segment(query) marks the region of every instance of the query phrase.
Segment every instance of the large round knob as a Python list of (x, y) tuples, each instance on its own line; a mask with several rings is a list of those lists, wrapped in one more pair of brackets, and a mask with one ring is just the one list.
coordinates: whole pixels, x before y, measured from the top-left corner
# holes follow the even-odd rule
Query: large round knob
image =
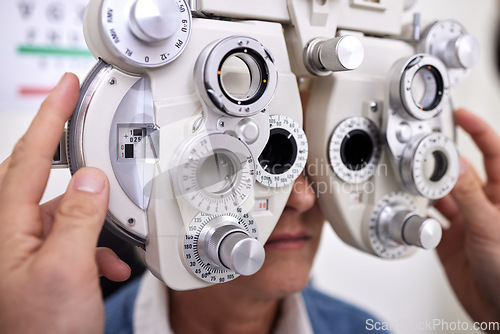
[(265, 257), (264, 247), (256, 239), (250, 238), (246, 233), (236, 232), (230, 234), (221, 241), (219, 249), (219, 256), (221, 261), (224, 266), (233, 270), (237, 273), (243, 275), (252, 275), (258, 271), (262, 267)]
[(435, 219), (422, 217), (415, 212), (410, 210), (403, 206), (392, 206), (388, 205), (381, 212), (379, 224), (379, 234), (383, 234), (385, 239), (390, 242), (394, 242), (403, 245), (411, 245), (427, 249), (434, 249), (440, 242), (442, 234), (442, 230), (440, 225)]
[(479, 59), (479, 55), (480, 46), (478, 41), (473, 35), (466, 34), (458, 37), (449, 41), (446, 46), (441, 57), (446, 65), (451, 68), (459, 68), (468, 69), (476, 65)]
[(208, 262), (212, 263), (221, 268), (230, 269), (241, 275), (251, 275), (255, 273), (262, 267), (265, 257), (265, 252), (263, 247), (259, 241), (249, 236), (246, 231), (236, 224), (230, 223), (226, 223), (217, 220), (212, 224), (207, 224), (200, 233), (199, 248), (200, 254), (205, 257)]
[(305, 58), (305, 65), (311, 73), (321, 76), (327, 75), (333, 71), (342, 71), (353, 70), (360, 66), (364, 58), (364, 48), (361, 42), (357, 37), (349, 35), (327, 39), (316, 39), (311, 42), (306, 49)]
[(402, 237), (405, 243), (427, 249), (435, 249), (441, 240), (442, 232), (440, 224), (435, 219), (422, 217), (416, 214), (411, 214), (405, 221), (402, 230)]
[(135, 36), (145, 42), (151, 43), (161, 41), (166, 39), (173, 35), (178, 30), (180, 19), (179, 9), (175, 0), (136, 0), (131, 9), (130, 18), (130, 27)]

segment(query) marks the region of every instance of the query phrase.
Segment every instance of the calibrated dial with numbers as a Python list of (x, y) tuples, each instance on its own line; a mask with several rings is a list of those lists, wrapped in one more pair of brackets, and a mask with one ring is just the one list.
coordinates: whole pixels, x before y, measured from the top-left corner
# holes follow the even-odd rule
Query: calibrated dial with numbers
[(301, 126), (291, 118), (281, 115), (270, 115), (269, 120), (270, 136), (267, 144), (260, 156), (257, 163), (256, 180), (263, 185), (270, 187), (281, 187), (293, 183), (303, 170), (307, 161), (308, 153), (308, 144), (306, 136)]
[(350, 117), (338, 124), (332, 134), (329, 145), (329, 158), (331, 166), (336, 175), (342, 180), (349, 183), (361, 183), (366, 181), (375, 173), (381, 154), (381, 146), (379, 130), (375, 124), (369, 119), (365, 117)]
[(468, 33), (465, 27), (460, 23), (454, 20), (448, 19), (438, 21), (427, 28), (421, 41), (418, 47), (419, 52), (427, 53), (435, 56), (441, 59), (448, 67), (451, 84), (454, 85), (460, 82), (465, 78), (469, 71), (468, 70), (477, 64), (480, 56), (480, 45), (476, 38)]
[(417, 138), (410, 143), (406, 148), (403, 154), (400, 171), (405, 187), (411, 192), (433, 200), (441, 198), (448, 194), (452, 190), (458, 179), (459, 173), (459, 156), (457, 150), (453, 141), (442, 133), (434, 132), (426, 136)]
[(417, 209), (411, 198), (408, 194), (400, 192), (391, 192), (383, 197), (373, 208), (370, 216), (368, 237), (371, 246), (374, 252), (379, 256), (385, 258), (396, 258), (404, 255), (408, 250), (408, 246), (399, 244), (395, 242), (390, 238), (389, 233), (384, 229), (391, 227), (382, 225), (384, 211), (388, 208), (404, 208), (410, 211), (414, 211)]
[[(242, 214), (240, 209), (235, 213), (230, 213), (222, 215), (211, 215), (200, 213), (193, 219), (187, 229), (184, 240), (183, 249), (185, 262), (190, 271), (202, 280), (212, 283), (224, 283), (232, 280), (242, 274), (252, 274), (260, 268), (264, 260), (263, 248), (257, 239), (258, 235), (257, 226), (250, 214)], [(232, 244), (228, 239), (237, 234), (243, 235), (243, 242), (248, 241), (253, 244), (257, 243), (257, 251), (250, 252), (246, 252), (242, 249), (235, 249), (237, 246), (231, 248), (232, 253), (240, 253), (233, 257), (240, 258), (240, 263), (235, 263), (237, 268), (227, 268), (233, 266), (230, 264), (221, 263), (226, 258), (223, 253), (224, 243)], [(246, 270), (249, 266), (254, 268), (249, 272), (242, 272), (238, 273), (238, 267)], [(241, 264), (241, 257), (243, 257), (245, 263)], [(211, 239), (216, 239), (213, 243)]]
[(251, 151), (242, 141), (230, 135), (218, 133), (217, 134), (203, 135), (195, 137), (182, 149), (176, 165), (171, 174), (174, 180), (177, 194), (199, 211), (212, 214), (218, 214), (233, 211), (242, 205), (252, 192), (255, 178), (255, 165)]
[(180, 55), (186, 46), (190, 36), (191, 28), (191, 13), (185, 0), (107, 0), (102, 3), (101, 22), (108, 46), (113, 50), (115, 54), (131, 65), (145, 67), (156, 67), (164, 65), (172, 61)]

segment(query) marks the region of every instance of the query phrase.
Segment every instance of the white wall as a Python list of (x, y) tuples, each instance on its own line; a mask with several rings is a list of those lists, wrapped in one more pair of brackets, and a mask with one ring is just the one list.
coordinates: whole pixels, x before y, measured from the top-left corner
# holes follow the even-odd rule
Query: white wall
[[(437, 319), (448, 321), (466, 320), (467, 317), (450, 288), (435, 252), (420, 251), (409, 259), (393, 261), (382, 260), (362, 253), (346, 245), (334, 234), (329, 226), (325, 226), (323, 239), (313, 272), (313, 282), (323, 290), (368, 309), (387, 322), (398, 323), (420, 324)], [(482, 54), (480, 63), (472, 72), (465, 82), (451, 90), (456, 107), (464, 107), (481, 115), (500, 132), (500, 115), (497, 110), (500, 105), (500, 95), (499, 78), (496, 72), (493, 47), (496, 36), (496, 22), (499, 10), (496, 0), (418, 0), (416, 10), (422, 13), (422, 19), (443, 18), (454, 18), (466, 26), (470, 33), (477, 37), (481, 43)], [(458, 140), (460, 153), (470, 159), (483, 175), (480, 155), (469, 138), (460, 129)], [(412, 331), (407, 327), (403, 330), (395, 330), (401, 334), (422, 333), (426, 331)]]
[[(449, 321), (455, 321), (466, 317), (450, 289), (436, 256), (433, 252), (421, 251), (409, 259), (393, 261), (387, 261), (363, 254), (343, 244), (327, 225), (320, 250), (313, 272), (314, 283), (326, 291), (353, 302), (374, 312), (381, 318), (388, 321), (416, 323), (437, 318)], [(496, 37), (495, 30), (498, 8), (495, 0), (419, 0), (416, 8), (423, 14), (423, 18), (454, 18), (461, 22), (480, 40), (483, 52), (481, 62), (473, 71), (467, 81), (452, 90), (456, 106), (466, 107), (482, 115), (500, 131), (500, 117), (495, 109), (500, 105), (499, 82), (493, 60), (493, 42)], [(24, 132), (35, 112), (34, 108), (27, 110), (5, 110), (0, 105), (0, 124), (4, 125), (0, 133), (0, 161), (8, 156), (17, 140)], [(65, 171), (53, 171), (46, 198), (51, 197), (63, 191), (69, 179), (69, 173)], [(459, 139), (459, 147), (462, 154), (470, 158), (476, 164), (480, 163), (479, 155), (468, 138), (460, 132)], [(409, 330), (397, 332), (411, 334)], [(6, 69), (4, 62), (0, 68)]]

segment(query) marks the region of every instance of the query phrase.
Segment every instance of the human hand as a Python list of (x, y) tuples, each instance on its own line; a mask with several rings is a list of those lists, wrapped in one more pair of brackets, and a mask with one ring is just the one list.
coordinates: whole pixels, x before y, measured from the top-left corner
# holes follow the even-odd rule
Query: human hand
[(451, 222), (451, 227), (443, 232), (443, 238), (437, 249), (439, 256), (455, 294), (474, 321), (483, 322), (500, 321), (500, 142), (500, 138), (486, 122), (477, 116), (465, 110), (457, 110), (456, 115), (456, 121), (472, 138), (483, 154), (483, 160), (487, 178), (487, 182), (482, 182), (473, 168), (467, 161), (461, 158), (461, 173), (458, 181), (451, 194), (438, 201), (434, 206)]
[(73, 74), (66, 74), (44, 102), (25, 135), (17, 143), (11, 156), (0, 165), (0, 324), (2, 333), (97, 333), (104, 331), (104, 308), (99, 283), (99, 273), (110, 279), (119, 281), (127, 279), (131, 270), (109, 249), (96, 249), (97, 239), (106, 215), (109, 195), (109, 184), (106, 177), (101, 171), (91, 168), (81, 168), (72, 178), (65, 194), (43, 205), (39, 204), (48, 180), (53, 156), (62, 133), (64, 125), (75, 107), (79, 92), (78, 79)]

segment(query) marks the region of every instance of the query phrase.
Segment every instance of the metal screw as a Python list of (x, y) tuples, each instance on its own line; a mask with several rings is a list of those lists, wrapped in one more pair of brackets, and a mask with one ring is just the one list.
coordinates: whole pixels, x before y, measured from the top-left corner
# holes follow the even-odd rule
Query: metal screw
[(111, 78), (109, 81), (109, 82), (110, 85), (114, 85), (116, 83), (116, 79), (115, 78)]
[(222, 128), (223, 127), (225, 126), (225, 122), (223, 120), (219, 120), (218, 125), (218, 126)]
[(371, 102), (370, 103), (370, 110), (373, 112), (377, 112), (378, 110), (378, 106), (377, 102), (373, 101)]
[(135, 225), (135, 219), (133, 218), (129, 218), (127, 222), (128, 222), (128, 224), (132, 226)]

